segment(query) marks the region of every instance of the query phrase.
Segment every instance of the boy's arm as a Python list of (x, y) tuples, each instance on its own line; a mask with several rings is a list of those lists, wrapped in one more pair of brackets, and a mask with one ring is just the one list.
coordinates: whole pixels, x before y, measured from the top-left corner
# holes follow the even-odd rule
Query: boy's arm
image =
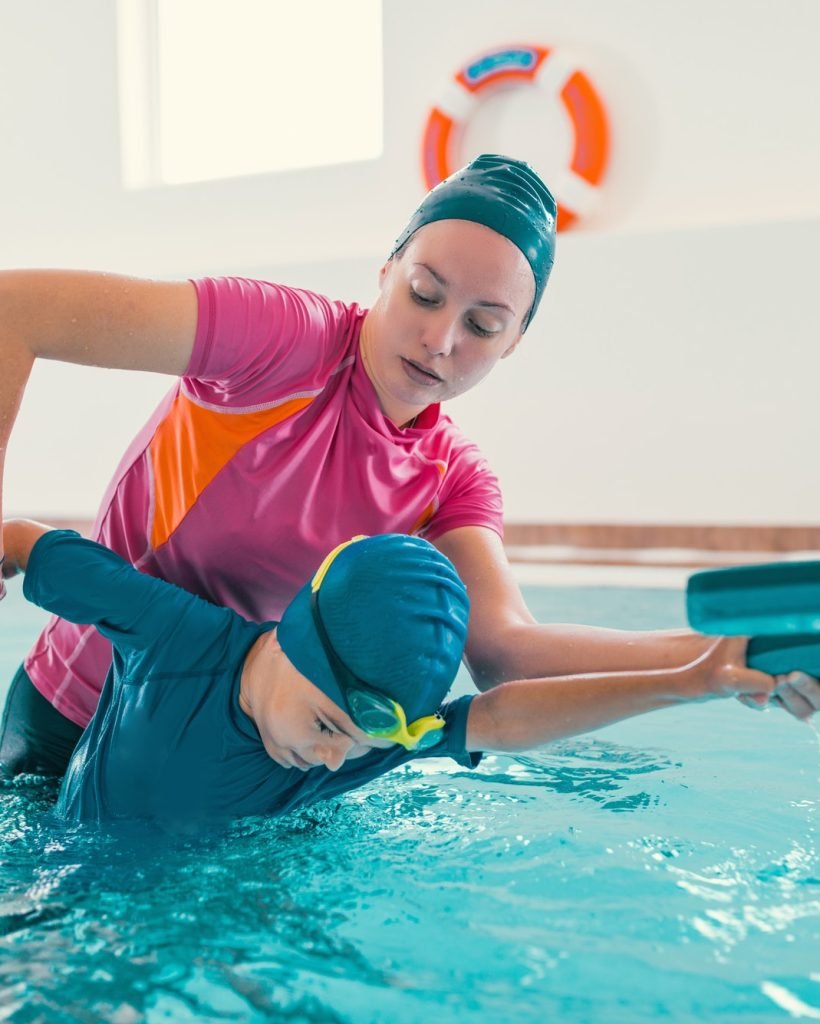
[(765, 704), (775, 689), (776, 679), (745, 666), (746, 637), (718, 638), (701, 658), (683, 667), (656, 671), (604, 673), (507, 682), (475, 697), (470, 706), (467, 727), (467, 750), (525, 751), (562, 738), (591, 731), (639, 714), (688, 702), (743, 695), (759, 704)]
[(3, 568), (4, 576), (25, 571), (24, 594), (28, 600), (69, 621), (93, 625), (106, 637), (123, 648), (145, 649), (161, 643), (168, 633), (188, 627), (189, 617), (195, 617), (201, 629), (215, 632), (216, 622), (224, 611), (167, 582), (140, 572), (113, 551), (72, 531), (54, 529), (28, 520), (12, 520), (4, 524), (3, 531), (9, 553)]

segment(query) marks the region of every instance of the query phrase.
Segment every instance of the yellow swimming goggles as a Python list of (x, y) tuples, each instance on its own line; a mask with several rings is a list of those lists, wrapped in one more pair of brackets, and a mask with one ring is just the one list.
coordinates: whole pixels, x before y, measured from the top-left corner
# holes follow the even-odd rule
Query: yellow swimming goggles
[(311, 586), (311, 613), (315, 627), (335, 680), (346, 700), (352, 721), (363, 732), (369, 736), (384, 739), (399, 744), (409, 751), (429, 749), (441, 740), (440, 731), (446, 723), (440, 714), (421, 717), (408, 725), (405, 712), (401, 705), (357, 677), (343, 662), (330, 641), (319, 610), (319, 590), (330, 565), (340, 551), (364, 537), (357, 536), (334, 549), (325, 559), (314, 577)]

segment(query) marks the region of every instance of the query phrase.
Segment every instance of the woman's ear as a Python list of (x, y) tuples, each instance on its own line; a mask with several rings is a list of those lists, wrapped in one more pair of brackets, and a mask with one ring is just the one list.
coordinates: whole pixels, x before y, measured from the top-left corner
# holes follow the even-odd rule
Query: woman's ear
[(393, 256), (382, 265), (379, 271), (378, 280), (379, 289), (381, 290), (384, 284), (388, 272), (393, 262)]

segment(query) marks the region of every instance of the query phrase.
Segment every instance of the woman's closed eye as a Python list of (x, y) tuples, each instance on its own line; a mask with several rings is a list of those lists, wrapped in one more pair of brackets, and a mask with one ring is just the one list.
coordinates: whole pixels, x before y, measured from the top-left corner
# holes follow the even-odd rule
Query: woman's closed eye
[(323, 734), (332, 735), (336, 734), (335, 730), (320, 718), (318, 717), (314, 720), (319, 730)]
[(484, 337), (489, 337), (493, 336), (498, 332), (494, 330), (484, 328), (473, 320), (468, 320), (468, 325), (473, 332), (479, 336)]
[[(411, 286), (409, 290), (412, 300), (418, 304), (425, 307), (433, 307), (439, 305), (441, 300), (437, 297), (428, 295), (420, 292)], [(492, 337), (499, 332), (494, 329), (489, 329), (476, 322), (476, 321), (468, 317), (467, 322), (469, 330), (476, 335), (480, 337)]]
[(415, 288), (410, 287), (410, 294), (412, 299), (419, 304), (425, 306), (432, 306), (438, 304), (438, 299), (434, 297), (418, 292)]

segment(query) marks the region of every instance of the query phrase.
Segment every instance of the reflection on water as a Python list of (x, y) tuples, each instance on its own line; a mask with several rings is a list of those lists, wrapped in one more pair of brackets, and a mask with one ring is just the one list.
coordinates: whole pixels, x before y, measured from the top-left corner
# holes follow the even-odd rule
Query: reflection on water
[[(557, 743), (551, 746), (548, 753), (541, 752), (516, 756), (513, 764), (508, 757), (503, 759), (503, 777), (489, 776), (493, 781), (536, 786), (542, 791), (546, 790), (591, 801), (610, 811), (623, 812), (656, 805), (660, 797), (641, 788), (641, 776), (664, 771), (668, 779), (673, 769), (683, 767), (659, 752), (634, 750), (609, 742), (592, 740)], [(488, 778), (486, 768), (482, 775)]]
[[(247, 819), (221, 831), (191, 837), (62, 827), (51, 815), (55, 783), (30, 778), (4, 784), (0, 795), (0, 1002), (7, 1020), (80, 1021), (385, 1021), (531, 1021), (537, 1019), (650, 1021), (662, 1014), (704, 1019), (766, 1020), (787, 999), (820, 1006), (814, 949), (820, 930), (820, 899), (814, 850), (805, 831), (814, 803), (805, 797), (798, 806), (756, 808), (769, 816), (770, 829), (723, 827), (684, 759), (605, 740), (585, 740), (525, 756), (488, 756), (477, 773), (421, 761), (345, 798), (275, 820)], [(657, 972), (663, 970), (664, 993), (657, 992)]]
[[(439, 762), (418, 762), (344, 798), (276, 820), (248, 819), (222, 831), (193, 836), (66, 829), (50, 815), (56, 784), (30, 778), (0, 784), (0, 1019), (37, 1024), (252, 1022), (438, 1024), (522, 1024), (558, 1020), (565, 1024), (654, 1024), (659, 1020), (768, 1024), (795, 1019), (820, 1020), (820, 876), (817, 863), (818, 748), (810, 731), (782, 716), (755, 714), (727, 704), (651, 715), (590, 738), (563, 743), (526, 756), (488, 756), (475, 773)], [(680, 625), (680, 593), (554, 588), (527, 594), (537, 618), (644, 628)], [(3, 621), (27, 610), (12, 597)], [(18, 643), (7, 668), (22, 654)]]

